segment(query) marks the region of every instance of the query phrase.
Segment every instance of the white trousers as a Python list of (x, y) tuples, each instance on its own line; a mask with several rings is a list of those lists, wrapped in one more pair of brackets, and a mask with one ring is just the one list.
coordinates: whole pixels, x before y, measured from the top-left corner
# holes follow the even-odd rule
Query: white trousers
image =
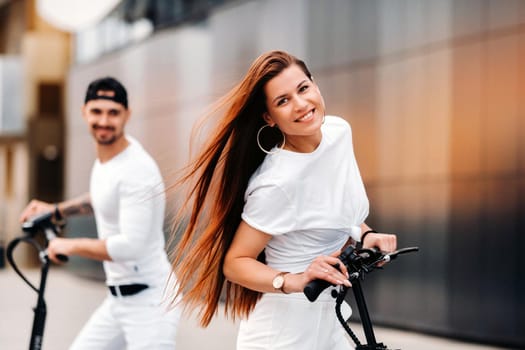
[[(237, 350), (348, 350), (353, 349), (347, 336), (335, 313), (335, 300), (330, 295), (331, 288), (327, 288), (314, 303), (310, 302), (302, 293), (286, 294), (265, 293), (247, 319), (241, 321), (237, 341)], [(347, 319), (351, 314), (351, 308), (344, 301), (341, 308), (343, 316)]]
[(107, 297), (90, 318), (76, 338), (69, 350), (137, 350), (141, 349), (154, 350), (175, 350), (175, 345), (177, 328), (181, 314), (180, 306), (168, 311), (168, 303), (161, 303), (162, 297), (162, 288), (149, 288), (137, 294), (130, 296), (114, 296), (108, 293)]

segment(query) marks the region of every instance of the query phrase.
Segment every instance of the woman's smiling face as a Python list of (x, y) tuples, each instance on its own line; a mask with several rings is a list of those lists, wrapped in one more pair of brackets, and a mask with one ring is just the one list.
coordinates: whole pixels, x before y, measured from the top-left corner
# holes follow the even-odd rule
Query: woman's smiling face
[(307, 146), (304, 150), (301, 145), (313, 145), (315, 149), (320, 141), (321, 134), (320, 130), (325, 114), (325, 108), (324, 101), (318, 87), (303, 71), (299, 66), (294, 64), (284, 70), (266, 83), (264, 90), (266, 98), (266, 102), (267, 112), (263, 114), (265, 121), (272, 126), (276, 124), (286, 137), (285, 149), (308, 152), (313, 150)]

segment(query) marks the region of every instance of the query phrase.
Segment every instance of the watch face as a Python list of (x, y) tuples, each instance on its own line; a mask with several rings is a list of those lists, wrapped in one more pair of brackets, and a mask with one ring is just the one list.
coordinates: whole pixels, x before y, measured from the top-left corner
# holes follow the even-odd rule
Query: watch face
[(276, 276), (273, 281), (273, 287), (276, 289), (281, 289), (284, 283), (284, 276), (280, 274), (281, 275)]

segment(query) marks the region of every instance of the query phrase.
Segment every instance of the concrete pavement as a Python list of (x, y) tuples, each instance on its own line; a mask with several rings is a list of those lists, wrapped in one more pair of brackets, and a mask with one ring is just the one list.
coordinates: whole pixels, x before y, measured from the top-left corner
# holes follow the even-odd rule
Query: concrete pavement
[[(65, 269), (55, 266), (49, 271), (45, 296), (48, 309), (44, 335), (43, 350), (59, 350), (66, 349), (89, 316), (106, 295), (106, 287), (102, 282), (78, 277)], [(0, 350), (15, 350), (28, 348), (33, 318), (32, 308), (36, 305), (37, 294), (26, 285), (11, 268), (0, 269)], [(208, 328), (204, 329), (199, 327), (195, 319), (187, 316), (183, 318), (178, 331), (177, 350), (209, 349), (214, 350), (234, 350), (237, 328), (237, 324), (225, 319), (220, 312)], [(393, 349), (414, 350), (424, 349), (429, 350), (496, 350), (500, 348), (467, 343), (409, 332), (375, 327), (376, 338)], [(30, 269), (23, 272), (38, 286), (40, 274), (40, 269)], [(365, 340), (358, 325), (350, 325), (360, 339)]]

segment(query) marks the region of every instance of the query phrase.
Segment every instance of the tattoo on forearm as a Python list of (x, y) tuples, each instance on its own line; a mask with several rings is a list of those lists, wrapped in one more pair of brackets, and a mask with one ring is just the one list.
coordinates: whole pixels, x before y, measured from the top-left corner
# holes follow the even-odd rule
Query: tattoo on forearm
[(62, 209), (64, 214), (67, 216), (74, 215), (85, 215), (92, 214), (93, 212), (93, 207), (92, 209), (90, 198), (83, 198), (78, 201), (73, 202)]

